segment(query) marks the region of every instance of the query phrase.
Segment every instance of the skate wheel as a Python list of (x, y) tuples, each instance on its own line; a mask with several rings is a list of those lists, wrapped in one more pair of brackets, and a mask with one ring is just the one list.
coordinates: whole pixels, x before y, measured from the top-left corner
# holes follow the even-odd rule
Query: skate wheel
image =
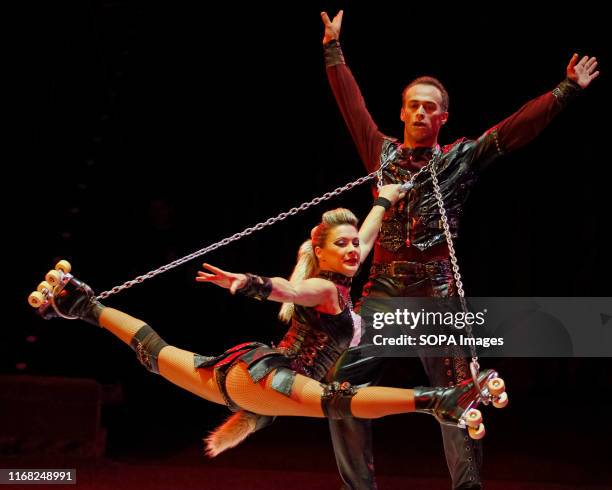
[(466, 412), (465, 417), (465, 421), (468, 427), (474, 428), (478, 428), (482, 424), (483, 420), (482, 415), (480, 411), (476, 409), (471, 409)]
[(468, 428), (468, 433), (471, 438), (477, 440), (482, 439), (485, 435), (486, 431), (485, 430), (484, 424), (481, 423), (477, 428), (469, 427)]
[(505, 390), (505, 384), (502, 378), (496, 378), (489, 380), (487, 384), (489, 392), (494, 396), (498, 396), (502, 394)]
[(45, 295), (39, 291), (35, 291), (30, 294), (28, 298), (28, 302), (31, 306), (35, 308), (39, 308), (45, 301)]
[(46, 290), (50, 293), (52, 292), (53, 288), (47, 281), (42, 281), (37, 287), (37, 291), (44, 294), (45, 289)]
[(66, 274), (70, 273), (71, 271), (71, 265), (68, 261), (64, 260), (60, 260), (55, 266), (55, 269), (61, 271)]
[(502, 392), (497, 399), (493, 399), (492, 403), (495, 408), (503, 408), (507, 406), (508, 402), (508, 396), (506, 392)]
[(58, 270), (51, 270), (46, 274), (45, 279), (52, 287), (54, 287), (60, 284), (62, 279), (62, 273)]

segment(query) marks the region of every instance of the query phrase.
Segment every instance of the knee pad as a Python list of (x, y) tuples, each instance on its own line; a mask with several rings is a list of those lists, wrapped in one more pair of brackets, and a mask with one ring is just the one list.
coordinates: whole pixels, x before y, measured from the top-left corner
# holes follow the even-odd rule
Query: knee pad
[(141, 364), (147, 368), (151, 372), (159, 374), (159, 370), (157, 361), (159, 353), (162, 349), (168, 345), (151, 327), (145, 324), (138, 330), (131, 341), (130, 346), (136, 353), (137, 357)]
[(336, 381), (325, 385), (321, 398), (321, 407), (326, 417), (335, 420), (352, 417), (351, 409), (350, 407), (352, 398), (356, 392), (355, 388), (348, 382), (340, 383)]

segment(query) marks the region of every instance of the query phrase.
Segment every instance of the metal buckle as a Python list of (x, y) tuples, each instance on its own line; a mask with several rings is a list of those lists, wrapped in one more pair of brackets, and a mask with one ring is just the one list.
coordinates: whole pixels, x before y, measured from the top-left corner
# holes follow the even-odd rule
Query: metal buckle
[(416, 269), (412, 266), (416, 265), (410, 262), (406, 261), (393, 261), (389, 263), (390, 275), (396, 277), (406, 276), (411, 272), (416, 272)]

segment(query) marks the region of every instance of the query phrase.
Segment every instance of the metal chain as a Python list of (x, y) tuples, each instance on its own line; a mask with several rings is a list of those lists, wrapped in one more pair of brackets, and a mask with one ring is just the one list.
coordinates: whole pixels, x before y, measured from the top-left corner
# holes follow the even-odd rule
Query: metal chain
[(376, 176), (378, 171), (374, 171), (367, 175), (334, 190), (326, 193), (322, 195), (278, 215), (268, 219), (222, 240), (174, 261), (157, 269), (144, 274), (102, 293), (96, 297), (97, 300), (102, 300), (131, 287), (177, 267), (185, 263), (254, 233), (296, 214), (322, 202), (328, 200), (370, 180)]
[[(431, 167), (436, 160), (440, 153), (440, 146), (436, 145), (432, 157), (427, 164), (422, 167), (415, 173), (410, 175), (409, 180), (401, 185), (401, 191), (406, 192), (414, 187), (414, 182), (416, 178)], [(390, 163), (391, 159), (388, 159), (384, 164), (380, 166), (376, 172), (377, 178), (377, 188), (380, 189), (383, 185), (383, 171)]]
[(377, 189), (380, 190), (380, 189), (383, 185), (383, 171), (390, 163), (390, 159), (383, 163), (385, 164), (380, 165), (376, 172), (377, 182)]
[[(409, 191), (414, 185), (414, 180), (425, 171), (429, 169), (432, 179), (434, 193), (440, 213), (447, 245), (449, 250), (449, 254), (456, 286), (462, 309), (466, 312), (468, 311), (460, 272), (453, 241), (450, 229), (442, 195), (435, 169), (435, 165), (441, 154), (441, 150), (438, 144), (433, 153), (432, 157), (427, 164), (420, 168), (418, 172), (411, 174), (410, 179), (401, 186), (401, 190), (405, 192)], [(470, 352), (472, 356), (471, 371), (475, 384), (477, 384), (476, 377), (479, 370), (478, 358), (474, 344), (470, 344)], [(376, 173), (378, 179), (377, 184), (379, 190), (383, 183), (383, 171), (390, 162), (390, 158), (380, 167)], [(466, 332), (469, 338), (474, 338), (471, 325), (466, 325)]]
[[(460, 272), (453, 241), (444, 204), (435, 169), (435, 164), (438, 160), (441, 154), (441, 150), (438, 144), (433, 153), (432, 157), (427, 164), (420, 168), (418, 172), (411, 174), (410, 179), (401, 186), (401, 190), (405, 192), (409, 191), (414, 186), (414, 182), (419, 175), (428, 169), (431, 174), (434, 192), (439, 210), (446, 240), (449, 251), (449, 255), (453, 271), (453, 275), (462, 307), (465, 312), (468, 311)], [(472, 343), (470, 346), (470, 352), (472, 356), (472, 376), (477, 384), (473, 369), (479, 370), (478, 358), (475, 347)], [(390, 162), (390, 158), (380, 167), (376, 173), (378, 181), (377, 185), (379, 189), (383, 184), (383, 171)], [(466, 325), (466, 330), (468, 337), (473, 338), (473, 334), (471, 325)]]
[[(440, 213), (447, 245), (449, 250), (449, 254), (458, 295), (461, 303), (462, 308), (466, 313), (468, 310), (465, 298), (465, 294), (455, 250), (442, 195), (434, 166), (432, 164), (429, 170), (431, 175), (434, 193)], [(470, 352), (472, 356), (472, 361), (476, 369), (479, 369), (477, 352), (474, 345), (470, 343)], [(466, 332), (469, 338), (474, 338), (471, 325), (466, 324)], [(434, 158), (440, 155), (436, 153)]]

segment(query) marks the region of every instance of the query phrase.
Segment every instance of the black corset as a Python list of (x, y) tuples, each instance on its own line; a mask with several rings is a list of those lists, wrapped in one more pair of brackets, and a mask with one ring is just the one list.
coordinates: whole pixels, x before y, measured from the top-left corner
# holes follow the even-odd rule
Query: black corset
[[(296, 305), (293, 316), (291, 326), (279, 344), (278, 349), (291, 360), (291, 369), (320, 381), (334, 365), (341, 354), (348, 349), (354, 333), (350, 304), (343, 302), (339, 293), (340, 306), (344, 309), (338, 314), (328, 314), (319, 312), (313, 308)], [(322, 271), (318, 276), (338, 284), (350, 287), (351, 278), (331, 271)]]
[(297, 372), (304, 374), (317, 380), (322, 380), (343, 352), (347, 350), (353, 336), (353, 325), (351, 312), (348, 306), (339, 314), (333, 315), (318, 312), (312, 308), (296, 306), (291, 326), (279, 344), (278, 349), (291, 360), (291, 367)]

